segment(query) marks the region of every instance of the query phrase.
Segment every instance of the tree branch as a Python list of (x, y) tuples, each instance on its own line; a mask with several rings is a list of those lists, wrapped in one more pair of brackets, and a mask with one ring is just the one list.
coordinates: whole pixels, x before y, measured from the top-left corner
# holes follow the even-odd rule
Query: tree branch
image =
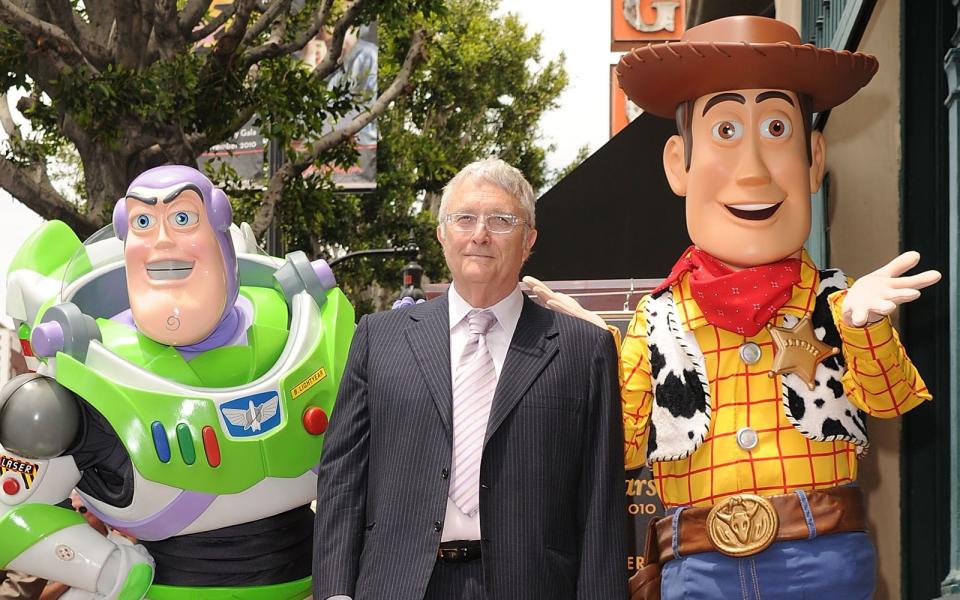
[(148, 47), (152, 22), (153, 5), (146, 6), (144, 0), (124, 0), (116, 4), (117, 8), (113, 34), (108, 50), (112, 57), (113, 62), (129, 69), (135, 69), (143, 66), (143, 59)]
[(158, 0), (154, 26), (154, 34), (147, 49), (148, 63), (152, 63), (156, 54), (165, 59), (170, 59), (177, 51), (177, 46), (181, 44), (184, 39), (180, 32), (176, 10), (176, 0)]
[(13, 3), (9, 0), (0, 0), (0, 19), (9, 26), (14, 28), (29, 39), (39, 48), (51, 48), (62, 61), (74, 67), (85, 66), (95, 73), (99, 74), (99, 70), (90, 63), (76, 44), (60, 27), (35, 17)]
[(104, 49), (104, 53), (107, 54), (106, 47), (108, 44), (114, 21), (114, 15), (115, 7), (113, 3), (107, 0), (85, 0), (84, 3), (89, 24), (94, 33), (94, 39), (99, 46)]
[(196, 42), (202, 40), (217, 31), (236, 11), (236, 4), (231, 4), (222, 10), (220, 14), (188, 34), (187, 39), (191, 42)]
[(298, 177), (326, 151), (354, 135), (384, 112), (392, 101), (410, 91), (412, 72), (423, 59), (427, 36), (426, 32), (422, 29), (415, 32), (411, 39), (411, 43), (402, 66), (389, 86), (376, 100), (369, 109), (361, 113), (348, 123), (322, 136), (313, 144), (310, 151), (299, 154), (296, 159), (285, 163), (270, 179), (267, 190), (256, 213), (252, 228), (258, 239), (264, 233), (274, 217), (275, 209), (285, 187), (293, 178)]
[(241, 43), (249, 21), (250, 15), (256, 0), (233, 0), (234, 12), (233, 19), (230, 25), (218, 39), (213, 49), (208, 65), (213, 65), (213, 72), (221, 72), (231, 61)]
[(6, 158), (0, 157), (0, 187), (6, 190), (15, 198), (45, 219), (58, 219), (66, 223), (83, 239), (98, 229), (99, 223), (90, 217), (79, 212), (75, 206), (68, 201), (52, 187), (44, 167), (22, 168)]
[(314, 78), (322, 82), (336, 69), (342, 54), (344, 40), (348, 29), (352, 27), (367, 0), (354, 0), (346, 9), (333, 28), (329, 51), (318, 65), (314, 71)]
[(257, 20), (252, 27), (248, 29), (242, 41), (243, 44), (248, 44), (255, 40), (261, 33), (275, 21), (280, 14), (286, 14), (291, 4), (291, 0), (274, 0), (266, 9)]
[(77, 45), (80, 50), (87, 59), (99, 67), (105, 66), (109, 60), (106, 50), (96, 39), (96, 32), (92, 25), (83, 20), (68, 0), (43, 0), (53, 24), (61, 28)]
[(44, 0), (51, 22), (62, 29), (78, 46), (85, 55), (94, 62), (105, 58), (101, 48), (98, 54), (97, 45), (93, 39), (93, 33), (89, 25), (81, 19), (73, 9), (68, 0)]
[(198, 25), (207, 12), (213, 0), (189, 0), (187, 4), (181, 12), (178, 24), (181, 34), (186, 38), (188, 38), (193, 29)]
[(13, 138), (22, 136), (13, 119), (10, 109), (7, 96), (5, 93), (0, 95), (0, 124), (9, 138)]
[(241, 59), (243, 67), (247, 68), (264, 60), (300, 50), (319, 33), (329, 15), (332, 5), (332, 0), (325, 0), (315, 14), (311, 24), (297, 35), (292, 41), (286, 44), (279, 44), (279, 38), (272, 37), (265, 43), (246, 52)]

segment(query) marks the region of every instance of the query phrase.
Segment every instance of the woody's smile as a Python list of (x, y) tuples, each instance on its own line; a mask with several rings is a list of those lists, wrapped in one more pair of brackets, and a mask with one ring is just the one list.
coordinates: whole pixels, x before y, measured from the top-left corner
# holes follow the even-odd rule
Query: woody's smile
[(756, 204), (726, 205), (724, 206), (730, 213), (739, 218), (758, 221), (767, 219), (773, 216), (783, 202), (776, 203)]

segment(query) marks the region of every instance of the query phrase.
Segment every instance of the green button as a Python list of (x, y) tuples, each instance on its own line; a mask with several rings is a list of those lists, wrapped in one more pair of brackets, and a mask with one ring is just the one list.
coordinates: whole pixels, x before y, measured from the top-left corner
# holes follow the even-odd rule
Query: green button
[(188, 465), (194, 464), (196, 457), (196, 452), (192, 436), (188, 425), (181, 423), (176, 426), (177, 439), (184, 462)]

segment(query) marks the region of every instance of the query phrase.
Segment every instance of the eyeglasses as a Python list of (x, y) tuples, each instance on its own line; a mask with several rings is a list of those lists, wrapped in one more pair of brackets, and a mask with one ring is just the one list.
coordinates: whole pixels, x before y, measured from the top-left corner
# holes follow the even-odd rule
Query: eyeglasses
[(505, 213), (501, 214), (478, 215), (467, 213), (450, 213), (443, 218), (443, 222), (450, 223), (455, 230), (462, 232), (472, 232), (476, 230), (478, 222), (482, 220), (487, 231), (491, 233), (500, 234), (510, 233), (520, 224), (527, 225), (528, 221), (515, 215)]

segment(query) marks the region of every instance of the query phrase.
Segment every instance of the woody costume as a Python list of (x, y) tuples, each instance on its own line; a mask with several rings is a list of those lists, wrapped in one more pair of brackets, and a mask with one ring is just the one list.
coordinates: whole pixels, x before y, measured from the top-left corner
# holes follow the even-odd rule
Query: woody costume
[[(641, 300), (620, 347), (627, 469), (648, 463), (668, 516), (651, 525), (646, 554), (648, 566), (630, 581), (632, 598), (722, 598), (871, 598), (874, 584), (876, 555), (867, 535), (862, 496), (856, 484), (857, 459), (868, 447), (865, 416), (894, 417), (931, 398), (886, 316), (864, 327), (849, 326), (842, 314), (844, 300), (853, 281), (837, 270), (818, 270), (804, 249), (776, 262), (734, 269), (697, 246), (688, 248), (662, 285)], [(870, 80), (879, 65), (873, 56), (801, 45), (797, 32), (783, 23), (758, 17), (731, 17), (688, 29), (681, 41), (650, 45), (625, 54), (617, 69), (621, 87), (635, 104), (658, 116), (679, 118), (696, 100), (721, 91), (694, 118), (725, 99), (748, 105), (746, 90), (775, 90), (756, 95), (756, 105), (774, 96), (792, 102), (781, 90), (788, 90), (814, 111), (826, 110), (848, 99)], [(767, 216), (745, 216), (760, 221)]]

